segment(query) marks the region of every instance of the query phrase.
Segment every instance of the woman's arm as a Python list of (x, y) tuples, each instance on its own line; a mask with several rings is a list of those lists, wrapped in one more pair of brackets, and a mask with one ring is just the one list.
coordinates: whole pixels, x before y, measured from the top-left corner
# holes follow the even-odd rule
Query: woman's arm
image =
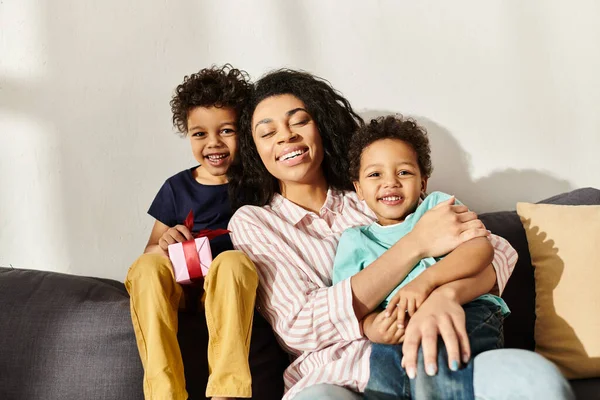
[(404, 360), (403, 365), (409, 373), (416, 373), (416, 365), (419, 346), (423, 348), (425, 365), (431, 365), (437, 371), (437, 345), (438, 335), (442, 336), (447, 350), (449, 363), (461, 360), (466, 363), (470, 358), (470, 349), (466, 329), (464, 312), (461, 305), (471, 301), (481, 295), (489, 292), (495, 286), (501, 294), (516, 264), (518, 256), (513, 247), (504, 239), (495, 235), (491, 235), (490, 240), (494, 248), (494, 258), (491, 266), (487, 267), (477, 275), (446, 284), (434, 290), (411, 319), (406, 329), (403, 347)]
[[(265, 317), (291, 353), (298, 355), (306, 351), (316, 351), (338, 342), (356, 340), (362, 338), (362, 333), (352, 305), (352, 291), (349, 278), (329, 288), (322, 280), (320, 269), (331, 269), (331, 265), (327, 263), (320, 265), (309, 265), (306, 260), (312, 257), (305, 257), (304, 251), (310, 251), (298, 240), (290, 240), (277, 224), (267, 220), (261, 209), (250, 207), (239, 209), (230, 220), (229, 227), (234, 248), (244, 252), (255, 264), (259, 277), (259, 288), (257, 294), (257, 308)], [(314, 259), (321, 257), (312, 251)]]
[(418, 349), (422, 347), (426, 370), (437, 373), (437, 346), (438, 336), (442, 336), (448, 355), (449, 368), (452, 368), (453, 361), (467, 363), (471, 356), (468, 336), (466, 330), (465, 314), (461, 305), (487, 292), (484, 288), (493, 286), (495, 281), (495, 273), (493, 268), (489, 266), (476, 276), (449, 283), (435, 290), (431, 294), (410, 320), (406, 328), (403, 346), (403, 356), (402, 365), (406, 370), (409, 377), (415, 377), (417, 369)]
[(403, 326), (406, 315), (412, 316), (434, 289), (447, 283), (459, 280), (477, 274), (490, 264), (493, 258), (494, 250), (489, 240), (483, 237), (479, 237), (462, 244), (444, 258), (428, 268), (398, 291), (386, 307), (388, 314), (397, 314), (398, 324)]
[(471, 240), (462, 244), (441, 260), (424, 271), (419, 277), (429, 282), (433, 289), (458, 280), (476, 275), (485, 269), (492, 262), (494, 253), (493, 247), (488, 239), (484, 237), (480, 237)]

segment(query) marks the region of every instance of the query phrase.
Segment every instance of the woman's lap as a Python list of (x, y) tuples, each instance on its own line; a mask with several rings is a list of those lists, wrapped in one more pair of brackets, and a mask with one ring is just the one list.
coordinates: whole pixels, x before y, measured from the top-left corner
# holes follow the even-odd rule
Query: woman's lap
[(316, 399), (323, 400), (358, 400), (362, 399), (362, 395), (342, 387), (330, 384), (319, 384), (304, 389), (293, 398), (293, 400), (312, 400)]
[(474, 358), (474, 387), (476, 399), (483, 400), (528, 399), (563, 400), (570, 400), (575, 398), (568, 382), (554, 365), (539, 354), (529, 351), (517, 349), (503, 349), (485, 352)]
[[(553, 364), (534, 352), (516, 349), (503, 349), (485, 352), (474, 358), (474, 387), (476, 399), (481, 400), (529, 399), (562, 400), (571, 400), (575, 398), (569, 385), (560, 372)], [(347, 389), (335, 385), (321, 384), (304, 389), (293, 400), (321, 399), (328, 400), (360, 400), (362, 396)]]

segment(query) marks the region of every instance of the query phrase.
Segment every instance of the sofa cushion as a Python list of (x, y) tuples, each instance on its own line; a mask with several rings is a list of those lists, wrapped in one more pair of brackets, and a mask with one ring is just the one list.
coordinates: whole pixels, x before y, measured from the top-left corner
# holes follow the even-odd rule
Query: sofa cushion
[(5, 399), (115, 399), (143, 400), (141, 385), (143, 372), (136, 345), (129, 313), (129, 298), (122, 285), (116, 286), (96, 279), (49, 272), (8, 269), (2, 268), (0, 272), (0, 291), (2, 306), (0, 310), (0, 332), (0, 398)]
[[(42, 271), (0, 268), (0, 355), (0, 399), (43, 399), (47, 400), (76, 398), (91, 399), (143, 399), (142, 384), (143, 371), (137, 349), (129, 309), (129, 297), (122, 283), (110, 279), (92, 278)], [(253, 382), (253, 400), (280, 400), (283, 392), (283, 372), (289, 362), (289, 358), (278, 345), (270, 326), (257, 312), (254, 319), (249, 361)], [(208, 336), (203, 311), (179, 314), (179, 340), (184, 363), (189, 399), (204, 399), (208, 370), (206, 355)]]
[[(511, 310), (511, 315), (506, 319), (504, 327), (505, 341), (505, 346), (511, 348), (519, 348), (531, 350), (535, 349), (534, 333), (535, 315), (535, 286), (534, 275), (525, 232), (516, 211), (504, 211), (481, 214), (480, 218), (487, 228), (494, 233), (507, 239), (517, 251), (519, 256), (516, 266), (502, 296)], [(560, 194), (539, 202), (545, 204), (574, 205), (600, 205), (600, 190), (592, 188), (583, 188)]]
[(576, 399), (581, 400), (600, 400), (600, 378), (593, 378), (589, 379), (571, 380), (570, 384), (573, 390)]
[(568, 206), (541, 204), (517, 203), (517, 210), (526, 232), (535, 276), (536, 294), (536, 312), (535, 333), (536, 351), (555, 363), (566, 377), (570, 379), (600, 377), (600, 313), (600, 294), (597, 287), (600, 277), (598, 246), (600, 242), (600, 206)]

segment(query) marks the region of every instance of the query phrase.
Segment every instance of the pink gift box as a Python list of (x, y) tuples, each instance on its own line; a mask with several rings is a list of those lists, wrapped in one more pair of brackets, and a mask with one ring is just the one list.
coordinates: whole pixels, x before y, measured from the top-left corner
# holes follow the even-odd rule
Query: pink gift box
[[(209, 240), (206, 236), (194, 239), (196, 251), (200, 262), (200, 270), (191, 266), (187, 265), (186, 259), (183, 247), (184, 243), (176, 243), (168, 246), (168, 252), (172, 265), (176, 281), (181, 284), (190, 284), (202, 280), (202, 278), (206, 276), (212, 260), (212, 253), (210, 247)], [(193, 242), (191, 240), (185, 243)]]

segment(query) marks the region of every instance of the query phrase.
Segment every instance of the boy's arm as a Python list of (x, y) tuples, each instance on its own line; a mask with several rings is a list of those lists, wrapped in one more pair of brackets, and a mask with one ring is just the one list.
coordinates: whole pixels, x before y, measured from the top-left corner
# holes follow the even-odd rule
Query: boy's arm
[(434, 292), (438, 293), (442, 293), (462, 305), (463, 305), (473, 300), (482, 295), (489, 293), (492, 288), (496, 285), (496, 275), (494, 267), (489, 265), (480, 272), (475, 275), (448, 283), (436, 289)]
[(157, 220), (156, 219), (146, 246), (143, 253), (156, 253), (164, 255), (167, 255), (167, 252), (162, 249), (159, 244), (159, 241), (165, 232), (166, 233), (169, 228), (168, 226)]
[(167, 225), (157, 220), (156, 220), (152, 230), (147, 244), (143, 253), (156, 253), (168, 256), (167, 249), (169, 244), (171, 244), (194, 239), (190, 231), (183, 225), (177, 225), (171, 228)]
[(491, 264), (494, 254), (494, 249), (488, 238), (483, 237), (479, 237), (463, 243), (437, 263), (427, 269), (415, 279), (423, 279), (429, 281), (431, 287), (436, 288), (448, 283), (461, 279), (474, 276), (478, 274)]
[(398, 326), (395, 316), (394, 317), (386, 315), (385, 310), (377, 309), (365, 316), (361, 323), (363, 333), (371, 342), (383, 344), (398, 344), (402, 342), (404, 338), (404, 327)]
[(398, 324), (404, 327), (406, 314), (412, 317), (417, 310), (433, 290), (448, 283), (477, 275), (492, 263), (494, 253), (494, 249), (487, 237), (479, 237), (468, 241), (460, 245), (441, 260), (428, 268), (418, 276), (400, 289), (389, 303), (386, 309), (387, 315), (396, 314)]

